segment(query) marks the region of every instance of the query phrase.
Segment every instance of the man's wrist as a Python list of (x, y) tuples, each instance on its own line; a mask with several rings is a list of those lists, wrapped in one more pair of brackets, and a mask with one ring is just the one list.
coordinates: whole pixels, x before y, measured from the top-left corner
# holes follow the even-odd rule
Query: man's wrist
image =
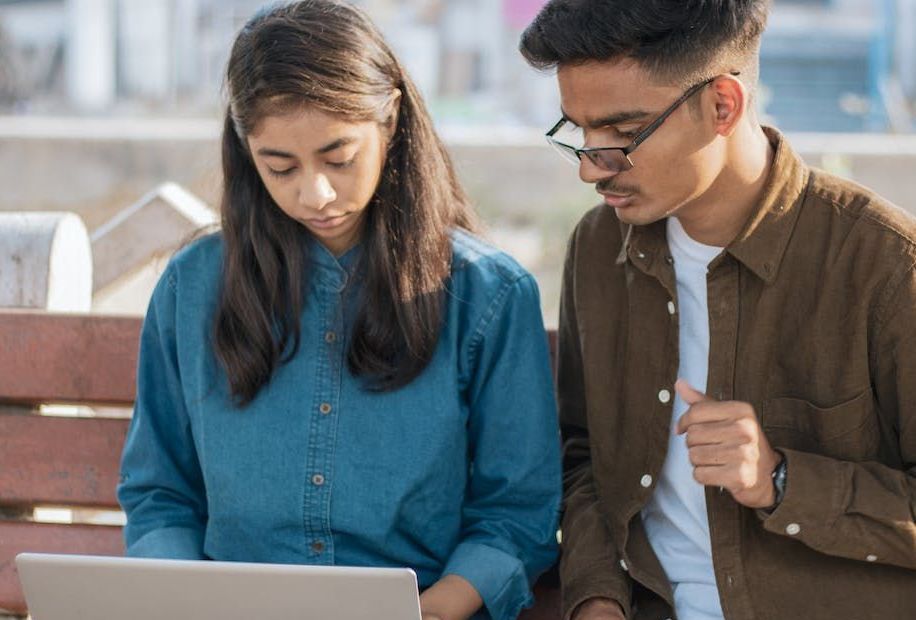
[(785, 456), (782, 452), (777, 450), (776, 452), (779, 458), (777, 463), (772, 472), (771, 476), (774, 494), (774, 501), (772, 505), (765, 509), (767, 513), (772, 513), (782, 503), (785, 494), (787, 479), (787, 462)]

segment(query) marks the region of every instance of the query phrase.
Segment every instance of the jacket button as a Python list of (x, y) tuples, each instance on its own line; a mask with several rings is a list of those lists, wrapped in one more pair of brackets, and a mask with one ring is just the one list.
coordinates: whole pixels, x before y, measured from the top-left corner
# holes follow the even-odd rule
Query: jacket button
[(648, 474), (644, 474), (640, 480), (641, 487), (648, 488), (652, 485), (653, 480), (652, 476)]
[(312, 483), (316, 486), (321, 486), (325, 483), (325, 479), (323, 475), (321, 474), (314, 474), (311, 479)]
[(658, 394), (658, 398), (661, 403), (666, 404), (670, 402), (671, 398), (671, 393), (666, 389), (662, 389)]
[(669, 301), (667, 304), (667, 308), (670, 315), (674, 315), (676, 311), (676, 307), (673, 301)]
[(319, 554), (324, 551), (324, 544), (321, 540), (317, 540), (312, 543), (311, 548), (313, 552)]
[(332, 410), (331, 404), (327, 403), (322, 403), (319, 407), (319, 409), (320, 413), (325, 415), (329, 414)]
[(876, 555), (872, 554), (869, 554), (866, 558), (867, 561), (870, 562), (874, 562), (878, 559)]
[(794, 523), (790, 523), (786, 528), (786, 533), (791, 536), (797, 535), (801, 530), (800, 524)]
[(625, 560), (623, 559), (622, 558), (619, 562), (620, 567), (625, 571), (628, 571), (628, 566)]
[(327, 343), (334, 343), (336, 340), (336, 333), (332, 331), (328, 331), (325, 335), (325, 339)]

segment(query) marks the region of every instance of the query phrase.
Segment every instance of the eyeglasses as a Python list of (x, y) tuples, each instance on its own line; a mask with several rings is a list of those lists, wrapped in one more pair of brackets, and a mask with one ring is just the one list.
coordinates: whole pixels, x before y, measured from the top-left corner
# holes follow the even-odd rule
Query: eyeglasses
[[(714, 76), (689, 88), (685, 93), (663, 112), (649, 125), (636, 136), (629, 145), (622, 147), (606, 147), (578, 148), (557, 140), (553, 137), (570, 121), (564, 117), (552, 128), (546, 134), (547, 141), (566, 159), (577, 165), (583, 156), (587, 157), (591, 163), (603, 170), (616, 173), (631, 169), (634, 165), (629, 155), (636, 150), (640, 144), (650, 137), (677, 108), (700, 90), (721, 76)], [(731, 75), (738, 76), (740, 72), (732, 72)]]

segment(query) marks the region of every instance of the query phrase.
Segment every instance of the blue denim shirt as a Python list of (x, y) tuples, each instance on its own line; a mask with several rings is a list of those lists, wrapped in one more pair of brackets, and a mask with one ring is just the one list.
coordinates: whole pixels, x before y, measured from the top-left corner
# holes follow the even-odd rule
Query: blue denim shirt
[(128, 518), (125, 534), (129, 556), (283, 563), (412, 567), (422, 588), (451, 573), (467, 579), (479, 592), (492, 619), (509, 620), (531, 601), (529, 583), (555, 560), (557, 520), (561, 493), (559, 439), (552, 378), (535, 280), (511, 259), (464, 232), (454, 233), (452, 273), (447, 283), (447, 315), (433, 359), (423, 373), (406, 387), (390, 393), (369, 393), (347, 368), (346, 353), (360, 285), (358, 247), (337, 259), (318, 243), (310, 243), (307, 297), (301, 320), (302, 340), (297, 356), (278, 368), (250, 405), (243, 409), (232, 406), (225, 374), (215, 357), (211, 343), (222, 261), (222, 239), (216, 234), (188, 246), (172, 259), (155, 290), (142, 331), (136, 408), (124, 450), (119, 498)]

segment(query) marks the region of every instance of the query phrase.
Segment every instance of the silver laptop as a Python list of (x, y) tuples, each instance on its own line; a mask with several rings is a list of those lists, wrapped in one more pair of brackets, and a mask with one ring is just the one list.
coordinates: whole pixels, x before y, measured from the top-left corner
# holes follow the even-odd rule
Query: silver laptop
[(416, 574), (410, 569), (332, 567), (220, 562), (138, 559), (133, 558), (22, 553), (15, 559), (32, 620), (421, 620)]

